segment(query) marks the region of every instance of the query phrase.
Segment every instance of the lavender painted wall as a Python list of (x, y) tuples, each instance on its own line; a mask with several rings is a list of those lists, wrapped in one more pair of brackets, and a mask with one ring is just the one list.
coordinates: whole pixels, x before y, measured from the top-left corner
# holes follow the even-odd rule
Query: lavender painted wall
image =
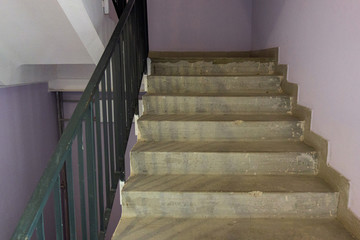
[(252, 1), (250, 0), (185, 0), (148, 0), (149, 37), (150, 51), (232, 51), (249, 50), (251, 46), (251, 15)]
[[(0, 88), (0, 191), (1, 195), (0, 202), (0, 210), (1, 214), (0, 223), (0, 239), (10, 239), (30, 197), (50, 158), (53, 152), (57, 142), (56, 112), (54, 98), (47, 90), (47, 83), (16, 87)], [(51, 210), (48, 214), (52, 215)]]
[(280, 63), (289, 64), (289, 81), (299, 84), (299, 103), (313, 109), (312, 130), (329, 140), (330, 148), (328, 159), (328, 163), (351, 181), (349, 206), (360, 218), (360, 112), (357, 107), (360, 102), (360, 73), (359, 68), (360, 44), (360, 1), (324, 0), (313, 1), (309, 0), (253, 0), (253, 49), (257, 49), (280, 46)]

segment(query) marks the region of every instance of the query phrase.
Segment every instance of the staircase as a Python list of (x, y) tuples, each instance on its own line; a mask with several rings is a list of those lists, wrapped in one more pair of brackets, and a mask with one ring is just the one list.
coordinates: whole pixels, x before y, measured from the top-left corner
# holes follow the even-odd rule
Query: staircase
[(133, 149), (131, 155), (131, 176), (122, 191), (123, 216), (112, 239), (157, 239), (248, 239), (252, 240), (277, 239), (304, 239), (345, 240), (353, 238), (336, 219), (339, 194), (318, 176), (318, 152), (304, 143), (304, 120), (292, 115), (294, 99), (283, 92), (281, 87), (284, 76), (278, 74), (275, 58), (258, 57), (187, 57), (177, 58), (169, 57), (152, 59), (152, 75), (148, 77), (148, 93), (143, 97), (144, 113), (137, 122), (139, 140)]

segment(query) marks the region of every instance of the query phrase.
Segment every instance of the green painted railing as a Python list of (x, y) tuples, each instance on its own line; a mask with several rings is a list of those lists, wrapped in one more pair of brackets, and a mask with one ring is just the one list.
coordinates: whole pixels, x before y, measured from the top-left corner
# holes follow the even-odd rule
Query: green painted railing
[[(134, 114), (138, 111), (138, 95), (143, 74), (146, 69), (146, 60), (148, 53), (147, 18), (146, 0), (130, 0), (125, 7), (112, 36), (64, 132), (60, 139), (56, 149), (29, 202), (11, 239), (29, 239), (36, 235), (37, 239), (45, 239), (45, 234), (48, 224), (54, 224), (53, 228), (56, 229), (56, 239), (98, 239), (104, 237), (116, 189), (119, 180), (125, 181), (125, 164), (124, 159), (126, 147)], [(66, 197), (69, 217), (69, 229), (65, 229), (63, 222), (63, 204), (64, 198), (61, 194), (60, 187), (60, 171), (65, 165), (68, 193)], [(45, 220), (44, 208), (52, 205), (55, 221)]]

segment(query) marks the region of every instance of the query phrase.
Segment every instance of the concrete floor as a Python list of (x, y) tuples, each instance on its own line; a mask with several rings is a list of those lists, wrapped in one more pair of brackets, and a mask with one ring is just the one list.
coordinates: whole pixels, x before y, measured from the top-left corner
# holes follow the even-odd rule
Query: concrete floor
[(165, 218), (123, 218), (120, 222), (113, 236), (112, 240), (181, 240), (206, 240), (210, 239), (215, 240), (292, 240), (349, 240), (354, 239), (341, 225), (337, 220), (333, 219), (291, 219), (217, 219), (187, 219)]

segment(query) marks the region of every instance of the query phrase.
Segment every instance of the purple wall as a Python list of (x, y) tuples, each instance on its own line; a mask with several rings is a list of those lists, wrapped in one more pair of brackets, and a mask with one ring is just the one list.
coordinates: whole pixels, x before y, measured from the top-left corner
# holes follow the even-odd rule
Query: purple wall
[(252, 4), (251, 0), (186, 0), (148, 0), (149, 36), (150, 51), (232, 51), (249, 50), (251, 47), (251, 12)]
[(54, 98), (47, 90), (47, 83), (5, 88), (0, 88), (0, 191), (1, 195), (0, 202), (0, 210), (1, 214), (0, 223), (0, 239), (10, 239), (30, 197), (50, 158), (56, 146), (57, 140), (56, 112)]
[(280, 63), (289, 64), (289, 81), (299, 84), (299, 103), (313, 109), (312, 130), (329, 140), (330, 147), (328, 163), (351, 181), (350, 197), (350, 207), (360, 218), (360, 161), (359, 157), (360, 141), (360, 112), (358, 106), (360, 102), (360, 72), (359, 67), (360, 45), (360, 1), (324, 0), (313, 1), (309, 0), (253, 0), (253, 49), (259, 49), (280, 46)]

